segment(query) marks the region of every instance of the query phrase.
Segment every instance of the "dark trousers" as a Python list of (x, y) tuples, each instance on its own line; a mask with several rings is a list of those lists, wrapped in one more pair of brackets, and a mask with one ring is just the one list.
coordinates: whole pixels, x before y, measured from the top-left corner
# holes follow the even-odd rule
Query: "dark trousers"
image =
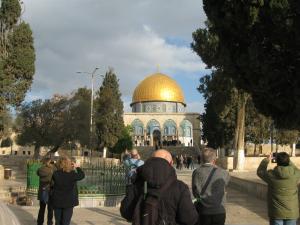
[(71, 208), (56, 208), (54, 209), (55, 221), (55, 225), (70, 225), (71, 219), (73, 212), (73, 207)]
[(47, 225), (51, 225), (53, 224), (52, 219), (53, 221), (53, 208), (50, 202), (47, 203), (47, 204), (41, 201), (40, 202), (40, 206), (38, 214), (37, 224), (39, 225), (43, 225), (44, 221), (44, 216), (46, 207), (47, 205)]
[(223, 225), (225, 224), (226, 214), (221, 214), (205, 215), (200, 215), (202, 214), (199, 215), (200, 221), (200, 225)]

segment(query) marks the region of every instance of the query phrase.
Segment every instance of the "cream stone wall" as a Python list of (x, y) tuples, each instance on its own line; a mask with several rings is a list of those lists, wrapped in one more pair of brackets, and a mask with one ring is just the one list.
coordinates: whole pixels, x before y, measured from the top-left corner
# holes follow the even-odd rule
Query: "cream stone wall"
[(160, 130), (162, 131), (164, 123), (169, 119), (172, 119), (176, 124), (176, 128), (178, 131), (181, 122), (186, 119), (187, 120), (191, 122), (193, 127), (193, 144), (195, 144), (196, 143), (199, 147), (200, 143), (200, 138), (201, 134), (200, 129), (200, 122), (199, 118), (200, 114), (196, 113), (125, 113), (123, 117), (125, 126), (126, 125), (131, 125), (134, 120), (138, 119), (142, 121), (144, 126), (144, 130), (146, 130), (147, 125), (150, 120), (154, 119), (158, 121), (160, 125)]
[[(256, 171), (260, 163), (265, 157), (245, 157), (245, 161), (244, 168), (246, 171)], [(234, 157), (223, 157), (217, 159), (217, 165), (225, 169), (229, 170), (233, 170), (234, 168)], [(300, 157), (290, 157), (291, 161), (299, 168), (300, 168)], [(270, 169), (274, 168), (275, 165), (276, 167), (276, 163), (269, 163), (269, 167)]]

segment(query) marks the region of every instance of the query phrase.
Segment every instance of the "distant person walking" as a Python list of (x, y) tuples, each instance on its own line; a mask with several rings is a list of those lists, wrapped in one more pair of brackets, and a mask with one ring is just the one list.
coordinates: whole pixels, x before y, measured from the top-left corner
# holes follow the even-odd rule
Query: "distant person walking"
[(52, 225), (53, 223), (53, 208), (51, 203), (50, 194), (50, 187), (53, 173), (55, 169), (55, 168), (51, 162), (51, 158), (47, 157), (42, 160), (43, 165), (37, 170), (37, 174), (39, 177), (39, 182), (38, 199), (40, 204), (39, 213), (38, 211), (37, 225), (43, 225), (44, 221), (44, 216), (46, 207), (47, 205), (47, 225)]
[(53, 190), (53, 205), (55, 217), (55, 225), (70, 225), (71, 219), (73, 212), (73, 208), (79, 204), (78, 193), (76, 187), (76, 182), (83, 179), (85, 175), (81, 168), (80, 168), (78, 164), (72, 164), (71, 160), (67, 157), (61, 157), (59, 164), (59, 169), (53, 173), (53, 183), (54, 181)]
[(201, 223), (201, 225), (224, 225), (226, 217), (225, 204), (225, 188), (229, 181), (230, 177), (227, 171), (220, 168), (215, 165), (216, 155), (216, 150), (209, 148), (205, 148), (202, 153), (203, 164), (194, 171), (192, 177), (192, 187), (193, 195), (197, 200), (196, 204), (199, 215), (199, 220)]
[(263, 159), (259, 166), (257, 170), (257, 175), (268, 184), (268, 213), (269, 217), (270, 225), (296, 225), (299, 214), (298, 186), (298, 184), (300, 177), (300, 172), (298, 168), (291, 162), (288, 154), (284, 152), (279, 152), (273, 160), (277, 161), (277, 165), (274, 169), (268, 170), (267, 169), (269, 163), (272, 159), (272, 154), (267, 158)]

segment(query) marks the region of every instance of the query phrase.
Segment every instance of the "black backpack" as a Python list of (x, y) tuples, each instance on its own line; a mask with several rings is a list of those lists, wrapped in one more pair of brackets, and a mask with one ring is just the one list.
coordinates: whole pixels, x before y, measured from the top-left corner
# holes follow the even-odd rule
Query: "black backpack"
[(166, 191), (168, 187), (170, 187), (175, 180), (174, 177), (173, 179), (169, 179), (162, 187), (153, 191), (148, 191), (148, 186), (147, 182), (144, 182), (144, 192), (142, 196), (140, 196), (138, 201), (135, 207), (134, 212), (132, 224), (135, 225), (169, 225), (173, 224), (169, 221), (168, 216), (167, 209), (166, 211), (165, 205), (161, 198), (161, 195)]

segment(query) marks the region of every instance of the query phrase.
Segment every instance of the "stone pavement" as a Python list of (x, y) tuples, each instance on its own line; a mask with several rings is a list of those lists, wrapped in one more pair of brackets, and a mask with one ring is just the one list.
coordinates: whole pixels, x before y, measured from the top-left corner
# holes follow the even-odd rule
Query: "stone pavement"
[[(265, 202), (256, 199), (252, 197), (229, 188), (227, 195), (228, 199), (227, 207), (227, 215), (226, 224), (235, 225), (268, 225), (267, 218), (267, 213), (266, 206)], [(101, 207), (97, 208), (76, 208), (75, 207), (71, 225), (109, 225), (113, 224), (118, 225), (124, 225), (128, 224), (125, 220), (121, 218), (118, 208)], [(34, 207), (29, 207), (9, 206), (12, 210), (20, 220), (21, 225), (33, 225), (35, 224), (38, 208)]]
[[(244, 193), (229, 188), (227, 191), (227, 198), (228, 200), (226, 208), (227, 208), (227, 214), (226, 225), (268, 225), (267, 217), (267, 213), (266, 202), (255, 198)], [(119, 225), (124, 225), (128, 224), (125, 220), (121, 218), (118, 208), (101, 207), (97, 208), (76, 208), (75, 207), (71, 225), (108, 225), (112, 224)], [(32, 225), (36, 224), (36, 220), (38, 208), (34, 207), (29, 207), (9, 206), (19, 219), (22, 225)], [(178, 171), (178, 178), (182, 180), (190, 186), (191, 182), (191, 171), (183, 170), (185, 171)]]

